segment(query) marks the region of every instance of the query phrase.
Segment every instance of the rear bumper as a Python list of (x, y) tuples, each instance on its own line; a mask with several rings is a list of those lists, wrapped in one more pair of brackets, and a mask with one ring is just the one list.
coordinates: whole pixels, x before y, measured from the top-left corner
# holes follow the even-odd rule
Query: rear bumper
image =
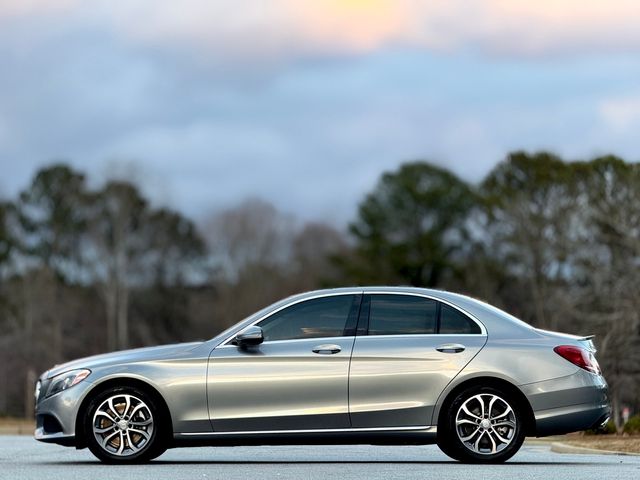
[(608, 395), (608, 385), (602, 376), (592, 374), (579, 368), (575, 374), (551, 380), (524, 385), (520, 387), (529, 400), (534, 413), (536, 428), (536, 436), (544, 436), (561, 434), (596, 428), (608, 419), (611, 412)]

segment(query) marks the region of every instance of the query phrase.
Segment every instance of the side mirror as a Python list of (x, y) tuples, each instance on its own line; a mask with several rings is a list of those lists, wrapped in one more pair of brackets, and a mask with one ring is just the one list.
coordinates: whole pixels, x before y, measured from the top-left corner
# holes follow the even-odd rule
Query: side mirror
[(235, 340), (236, 344), (240, 347), (259, 345), (264, 341), (264, 337), (262, 328), (258, 326), (253, 325), (246, 328), (240, 332), (236, 335)]

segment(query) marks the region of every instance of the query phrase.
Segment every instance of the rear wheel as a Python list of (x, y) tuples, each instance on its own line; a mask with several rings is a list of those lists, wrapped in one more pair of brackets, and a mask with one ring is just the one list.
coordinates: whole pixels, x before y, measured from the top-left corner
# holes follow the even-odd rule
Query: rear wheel
[(468, 388), (457, 395), (438, 425), (438, 444), (444, 453), (460, 461), (472, 463), (493, 463), (504, 462), (515, 454), (521, 447), (525, 435), (522, 410), (511, 395), (491, 387), (476, 387)]
[(91, 401), (86, 411), (84, 423), (88, 447), (95, 456), (106, 463), (129, 463), (146, 462), (162, 454), (165, 450), (163, 425), (158, 421), (161, 412), (153, 398), (145, 392), (139, 389), (131, 387), (115, 387), (100, 393)]

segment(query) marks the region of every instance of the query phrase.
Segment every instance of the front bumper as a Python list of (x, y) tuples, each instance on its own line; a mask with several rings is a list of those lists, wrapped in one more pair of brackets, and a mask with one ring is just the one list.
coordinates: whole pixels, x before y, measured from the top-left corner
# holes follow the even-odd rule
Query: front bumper
[(604, 378), (600, 375), (595, 375), (580, 369), (575, 373), (568, 376), (521, 386), (522, 390), (528, 398), (534, 413), (536, 426), (536, 436), (544, 436), (562, 434), (594, 428), (598, 427), (607, 420), (611, 412), (608, 395), (608, 387)]
[(87, 393), (93, 386), (91, 382), (85, 380), (70, 388), (45, 399), (43, 392), (37, 401), (35, 409), (36, 419), (36, 427), (34, 438), (39, 441), (67, 446), (76, 446), (76, 421), (79, 409)]

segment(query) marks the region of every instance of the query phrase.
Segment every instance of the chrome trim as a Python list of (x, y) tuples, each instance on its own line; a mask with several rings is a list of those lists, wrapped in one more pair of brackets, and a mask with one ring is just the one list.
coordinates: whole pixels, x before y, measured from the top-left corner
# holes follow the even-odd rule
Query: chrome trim
[[(349, 295), (358, 295), (363, 293), (363, 291), (358, 289), (353, 291), (325, 293), (298, 299), (284, 305), (279, 308), (264, 315), (241, 329), (241, 331), (260, 322), (281, 311), (292, 306), (305, 301), (334, 296)], [(216, 348), (227, 346), (234, 339), (236, 334), (232, 334), (219, 344)], [(281, 341), (308, 340), (310, 339), (293, 339), (291, 340), (278, 340)], [(340, 336), (341, 337), (317, 337), (320, 338), (349, 338)], [(273, 343), (271, 342), (263, 342), (266, 343)]]
[[(371, 295), (375, 294), (396, 295), (407, 295), (420, 297), (440, 302), (445, 304), (457, 310), (467, 316), (479, 326), (481, 331), (479, 334), (418, 334), (422, 336), (487, 336), (487, 330), (483, 323), (474, 315), (452, 303), (436, 296), (415, 292), (408, 292), (388, 290), (375, 290), (355, 289), (352, 291), (345, 291), (326, 293), (320, 293), (316, 295), (300, 298), (284, 305), (277, 309), (262, 316), (251, 323), (243, 327), (244, 329), (257, 324), (288, 307), (310, 300), (332, 296), (347, 295)], [(219, 348), (229, 346), (230, 342), (235, 338), (236, 332), (228, 337), (214, 348)], [(402, 335), (376, 335), (377, 338), (386, 337), (397, 337)], [(350, 338), (348, 337), (317, 337), (320, 338)], [(291, 340), (279, 340), (282, 341), (296, 341), (302, 339), (293, 339)], [(418, 335), (411, 335), (412, 338)], [(234, 344), (232, 346), (237, 348)]]
[[(484, 325), (477, 317), (458, 306), (448, 301), (433, 295), (425, 294), (417, 292), (390, 291), (388, 290), (367, 290), (362, 293), (365, 294), (377, 294), (400, 295), (405, 295), (416, 296), (425, 298), (443, 303), (457, 310), (467, 316), (472, 320), (480, 327), (481, 333), (477, 334), (449, 334), (452, 336), (458, 336), (462, 335), (471, 336), (476, 336), (487, 335), (487, 331)], [(425, 335), (441, 336), (444, 334), (426, 334)]]
[(404, 426), (402, 427), (377, 427), (355, 428), (323, 429), (291, 430), (275, 430), (253, 431), (205, 432), (179, 433), (176, 435), (187, 436), (214, 436), (237, 435), (292, 434), (321, 433), (337, 433), (360, 432), (382, 432), (405, 431), (424, 431), (430, 433), (437, 433), (437, 426)]

